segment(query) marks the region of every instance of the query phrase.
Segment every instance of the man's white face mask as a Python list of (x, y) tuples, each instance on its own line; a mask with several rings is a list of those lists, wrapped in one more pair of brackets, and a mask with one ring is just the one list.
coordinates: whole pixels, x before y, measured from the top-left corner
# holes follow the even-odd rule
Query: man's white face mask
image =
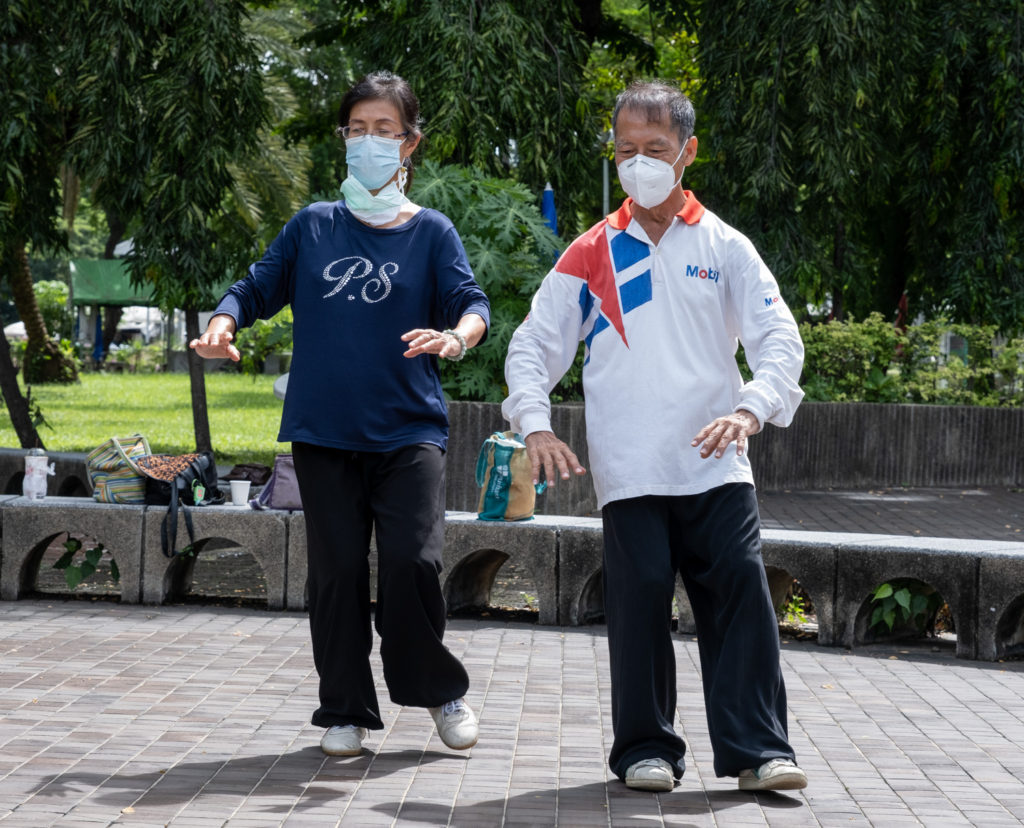
[(683, 176), (675, 177), (674, 166), (685, 149), (685, 143), (672, 163), (638, 154), (621, 162), (617, 168), (619, 179), (624, 191), (640, 206), (647, 209), (655, 207), (666, 201)]

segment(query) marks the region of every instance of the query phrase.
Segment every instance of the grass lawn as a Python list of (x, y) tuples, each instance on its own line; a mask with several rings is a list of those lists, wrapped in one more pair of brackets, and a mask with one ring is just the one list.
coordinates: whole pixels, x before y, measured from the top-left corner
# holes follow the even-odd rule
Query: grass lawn
[[(40, 435), (48, 451), (90, 451), (111, 436), (126, 436), (139, 431), (146, 437), (153, 452), (177, 454), (196, 450), (188, 374), (89, 374), (82, 374), (80, 385), (39, 385), (32, 388), (33, 398), (37, 401), (50, 428), (40, 427)], [(275, 454), (290, 451), (290, 444), (276, 442), (283, 403), (271, 393), (275, 376), (265, 375), (254, 377), (231, 373), (215, 373), (206, 375), (207, 400), (213, 448), (219, 465), (232, 465), (239, 462), (259, 462), (271, 466)], [(0, 446), (16, 448), (20, 446), (5, 410), (0, 420)]]

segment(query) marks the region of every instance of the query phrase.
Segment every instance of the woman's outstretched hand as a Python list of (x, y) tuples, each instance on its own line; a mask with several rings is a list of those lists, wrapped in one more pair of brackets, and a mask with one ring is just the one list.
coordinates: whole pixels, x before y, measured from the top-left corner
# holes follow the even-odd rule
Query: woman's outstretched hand
[(449, 358), (458, 357), (462, 350), (462, 345), (455, 336), (430, 329), (415, 329), (402, 335), (400, 339), (408, 344), (408, 349), (403, 355), (408, 358), (414, 357), (424, 354), (434, 354), (441, 358)]
[(232, 317), (224, 315), (217, 315), (211, 319), (207, 329), (198, 339), (194, 339), (189, 342), (189, 347), (202, 357), (207, 359), (226, 358), (236, 362), (240, 360), (240, 353), (233, 344), (235, 323)]

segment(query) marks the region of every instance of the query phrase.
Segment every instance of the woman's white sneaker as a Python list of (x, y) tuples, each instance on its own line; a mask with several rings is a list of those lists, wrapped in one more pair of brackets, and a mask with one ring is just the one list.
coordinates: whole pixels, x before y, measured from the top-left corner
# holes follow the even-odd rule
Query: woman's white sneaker
[(332, 726), (325, 732), (321, 740), (321, 748), (325, 754), (335, 756), (349, 756), (358, 755), (362, 749), (362, 741), (366, 735), (365, 728), (349, 725), (342, 726)]
[(740, 790), (760, 790), (764, 791), (797, 790), (805, 788), (807, 784), (807, 778), (805, 772), (789, 759), (778, 758), (767, 761), (756, 769), (749, 769), (741, 771), (738, 778), (738, 786)]
[(465, 703), (463, 699), (458, 699), (446, 703), (439, 707), (433, 707), (428, 709), (436, 725), (440, 738), (445, 745), (454, 750), (465, 750), (471, 748), (477, 743), (479, 732), (477, 720), (473, 712)]
[(673, 772), (668, 762), (660, 758), (650, 758), (636, 762), (627, 769), (625, 780), (627, 787), (641, 790), (666, 792), (673, 790), (675, 783)]

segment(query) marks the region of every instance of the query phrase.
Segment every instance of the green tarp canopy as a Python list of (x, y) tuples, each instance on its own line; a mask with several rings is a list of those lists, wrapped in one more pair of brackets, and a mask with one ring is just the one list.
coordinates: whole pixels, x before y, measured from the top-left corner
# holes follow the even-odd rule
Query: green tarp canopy
[(151, 287), (138, 288), (131, 286), (127, 264), (124, 259), (74, 259), (70, 264), (72, 301), (74, 305), (96, 305), (139, 306), (154, 305)]
[[(70, 261), (72, 304), (77, 305), (155, 306), (152, 287), (135, 288), (131, 285), (127, 263), (124, 259), (75, 259)], [(212, 286), (214, 297), (220, 297), (239, 277), (229, 276)]]

